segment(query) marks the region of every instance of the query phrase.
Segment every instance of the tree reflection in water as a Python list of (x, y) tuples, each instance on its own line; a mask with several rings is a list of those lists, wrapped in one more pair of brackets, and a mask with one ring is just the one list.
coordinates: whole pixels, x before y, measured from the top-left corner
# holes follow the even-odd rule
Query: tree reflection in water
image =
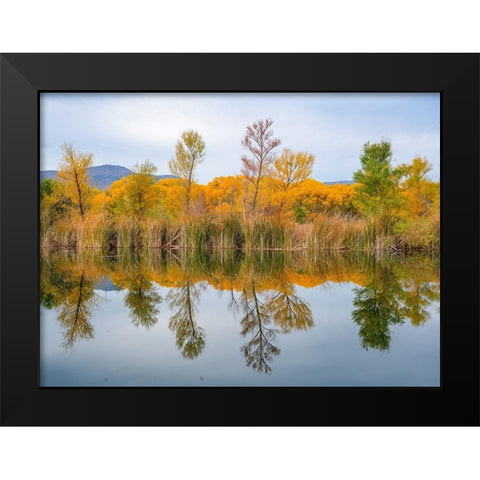
[(381, 351), (389, 351), (391, 340), (390, 328), (395, 325), (402, 325), (406, 319), (410, 319), (412, 324), (417, 326), (426, 322), (430, 316), (426, 308), (434, 301), (439, 301), (439, 283), (433, 281), (431, 272), (417, 264), (413, 269), (408, 268), (405, 273), (405, 262), (388, 258), (379, 260), (371, 257), (369, 264), (371, 271), (369, 275), (369, 282), (363, 287), (354, 287), (354, 296), (352, 318), (359, 326), (359, 335), (363, 348), (367, 349), (372, 348)]
[(271, 316), (267, 305), (259, 299), (256, 292), (254, 280), (251, 280), (250, 284), (246, 284), (237, 303), (241, 306), (243, 316), (240, 321), (242, 328), (241, 334), (245, 336), (249, 335), (250, 341), (241, 348), (246, 360), (246, 365), (266, 374), (271, 373), (272, 369), (269, 364), (274, 356), (280, 354), (280, 349), (274, 345), (278, 331), (274, 328), (268, 327), (271, 323)]
[(125, 251), (112, 258), (93, 253), (53, 253), (43, 252), (41, 268), (41, 304), (47, 309), (55, 309), (64, 332), (64, 348), (71, 348), (78, 340), (93, 338), (94, 328), (90, 321), (93, 309), (100, 298), (94, 291), (96, 283), (109, 278), (118, 288), (127, 290), (124, 300), (133, 324), (138, 327), (152, 328), (157, 324), (162, 300), (157, 286), (170, 289), (166, 297), (171, 314), (168, 325), (175, 337), (176, 345), (182, 356), (191, 359), (198, 357), (205, 349), (207, 331), (196, 322), (202, 293), (208, 288), (229, 292), (229, 308), (240, 321), (241, 333), (248, 341), (241, 347), (246, 365), (264, 374), (271, 374), (273, 358), (280, 354), (279, 335), (313, 328), (314, 320), (310, 307), (297, 293), (297, 286), (309, 288), (332, 282), (338, 283), (351, 282), (355, 284), (351, 319), (359, 326), (358, 334), (363, 348), (388, 352), (391, 342), (391, 329), (409, 320), (414, 327), (422, 325), (429, 320), (429, 305), (439, 300), (439, 271), (438, 256), (426, 254), (403, 255), (397, 256), (362, 254), (328, 254), (317, 256), (287, 252), (253, 252), (248, 254), (241, 252), (160, 252), (148, 250), (139, 252)]
[(195, 316), (198, 311), (197, 305), (200, 300), (201, 291), (205, 288), (201, 282), (193, 286), (189, 279), (186, 279), (180, 287), (172, 288), (167, 295), (167, 299), (171, 311), (174, 312), (169, 321), (169, 327), (171, 331), (175, 333), (177, 347), (184, 358), (194, 359), (201, 353), (205, 345), (205, 330), (196, 323)]
[(254, 275), (243, 285), (242, 292), (237, 300), (232, 289), (230, 305), (236, 313), (241, 312), (240, 322), (242, 327), (241, 335), (251, 338), (241, 349), (246, 361), (246, 365), (262, 373), (268, 374), (272, 372), (271, 362), (274, 356), (279, 355), (280, 350), (275, 344), (279, 333), (289, 333), (293, 330), (305, 330), (313, 326), (313, 319), (311, 310), (308, 304), (295, 294), (294, 286), (284, 278), (276, 278), (278, 283), (274, 290), (258, 291)]
[(147, 329), (155, 325), (158, 320), (157, 316), (159, 312), (158, 305), (162, 302), (162, 298), (158, 292), (156, 287), (151, 278), (152, 273), (145, 261), (144, 257), (135, 252), (132, 256), (127, 269), (125, 269), (125, 277), (124, 284), (128, 290), (124, 300), (125, 304), (129, 309), (129, 316), (136, 327), (142, 326)]
[(66, 269), (64, 264), (58, 269), (44, 263), (41, 275), (41, 304), (48, 309), (54, 309), (58, 312), (57, 317), (63, 329), (63, 341), (62, 346), (66, 349), (70, 349), (80, 339), (92, 339), (94, 335), (94, 328), (90, 321), (93, 309), (100, 299), (94, 292), (94, 283), (89, 275), (88, 266), (83, 263), (81, 259), (74, 257)]

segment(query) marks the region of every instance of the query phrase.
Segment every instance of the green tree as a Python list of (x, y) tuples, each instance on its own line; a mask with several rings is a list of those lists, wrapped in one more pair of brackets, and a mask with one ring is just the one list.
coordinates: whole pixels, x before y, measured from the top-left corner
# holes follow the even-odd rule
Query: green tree
[(63, 185), (59, 180), (47, 178), (40, 184), (40, 222), (41, 232), (44, 233), (47, 228), (51, 226), (65, 214), (72, 206), (71, 200), (65, 195)]
[(50, 178), (46, 178), (41, 182), (40, 187), (40, 197), (42, 200), (45, 196), (49, 196), (52, 195), (53, 191), (53, 180)]
[(153, 188), (155, 181), (155, 174), (158, 168), (148, 159), (140, 164), (137, 163), (132, 169), (133, 174), (128, 176), (125, 188), (125, 192), (129, 213), (133, 215), (139, 221), (143, 220), (155, 202), (155, 194)]
[(198, 165), (204, 161), (206, 150), (206, 145), (203, 139), (199, 133), (193, 130), (186, 130), (181, 135), (181, 139), (177, 141), (175, 149), (175, 157), (169, 161), (169, 169), (172, 174), (184, 180), (186, 187), (186, 213), (189, 215), (191, 198), (191, 191), (192, 185), (195, 179), (195, 171)]
[(389, 232), (395, 220), (396, 214), (401, 203), (399, 193), (399, 184), (404, 172), (404, 168), (400, 167), (394, 168), (392, 164), (392, 150), (391, 143), (385, 139), (380, 142), (371, 144), (368, 142), (364, 144), (360, 158), (361, 168), (353, 173), (353, 179), (360, 184), (357, 189), (358, 194), (357, 199), (363, 211), (380, 221), (380, 225), (384, 231)]

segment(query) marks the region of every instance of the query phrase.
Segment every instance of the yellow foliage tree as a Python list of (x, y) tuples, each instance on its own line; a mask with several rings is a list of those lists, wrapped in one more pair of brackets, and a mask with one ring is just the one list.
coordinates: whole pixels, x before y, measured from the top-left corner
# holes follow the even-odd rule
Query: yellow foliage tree
[(280, 209), (281, 211), (288, 198), (290, 191), (296, 187), (310, 176), (313, 169), (314, 155), (307, 152), (294, 152), (289, 149), (284, 149), (279, 157), (278, 156), (269, 169), (269, 175), (274, 181), (274, 185), (281, 191), (282, 195)]
[(413, 217), (424, 215), (430, 213), (436, 199), (436, 190), (427, 175), (432, 170), (432, 166), (426, 158), (415, 157), (410, 164), (402, 164), (405, 174), (405, 178), (402, 184), (404, 198), (406, 199), (407, 209), (408, 216)]
[(137, 221), (142, 221), (151, 215), (159, 199), (158, 192), (155, 186), (155, 173), (157, 169), (155, 165), (148, 160), (140, 164), (136, 164), (132, 169), (133, 174), (112, 183), (109, 192), (106, 192), (104, 197), (99, 196), (95, 197), (95, 203), (102, 201), (106, 201), (114, 210), (117, 215), (125, 215), (131, 217)]
[(177, 141), (175, 149), (175, 157), (169, 161), (169, 169), (172, 174), (180, 178), (184, 181), (186, 188), (186, 206), (185, 210), (188, 216), (190, 212), (191, 191), (196, 169), (199, 164), (204, 161), (206, 146), (204, 141), (200, 134), (193, 130), (186, 130), (181, 135), (181, 139)]
[(92, 166), (93, 158), (92, 154), (77, 152), (70, 143), (65, 143), (60, 147), (63, 153), (62, 160), (58, 174), (58, 176), (64, 187), (64, 193), (78, 211), (83, 222), (89, 205), (88, 203), (91, 192), (89, 183), (88, 168)]

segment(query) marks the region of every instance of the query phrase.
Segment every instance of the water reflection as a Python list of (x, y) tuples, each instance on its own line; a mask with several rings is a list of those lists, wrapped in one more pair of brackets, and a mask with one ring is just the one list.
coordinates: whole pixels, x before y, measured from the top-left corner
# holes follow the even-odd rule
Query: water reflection
[[(131, 321), (135, 326), (150, 329), (159, 322), (161, 309), (168, 318), (168, 326), (173, 335), (177, 349), (183, 358), (195, 359), (205, 351), (208, 325), (200, 325), (198, 319), (203, 292), (213, 289), (228, 295), (228, 304), (231, 315), (239, 324), (240, 334), (246, 340), (240, 349), (247, 366), (261, 373), (271, 374), (275, 357), (280, 355), (281, 336), (297, 331), (309, 331), (315, 324), (311, 306), (301, 297), (300, 289), (347, 282), (355, 284), (351, 318), (358, 327), (359, 340), (363, 348), (388, 352), (392, 341), (391, 328), (410, 321), (412, 325), (421, 326), (429, 320), (428, 306), (439, 300), (439, 256), (426, 254), (398, 255), (393, 256), (362, 253), (326, 254), (322, 256), (311, 256), (296, 252), (256, 252), (247, 255), (241, 252), (206, 253), (202, 252), (133, 251), (128, 250), (111, 257), (95, 252), (43, 252), (41, 268), (41, 305), (48, 309), (54, 309), (63, 332), (63, 346), (69, 350), (78, 341), (94, 338), (94, 332), (91, 317), (95, 307), (108, 308), (95, 291), (101, 289), (125, 289), (124, 303)], [(316, 311), (315, 321), (321, 320), (321, 309)], [(165, 293), (165, 305), (161, 294)]]
[(244, 284), (238, 303), (242, 311), (243, 316), (240, 321), (242, 328), (241, 334), (250, 340), (241, 349), (246, 361), (246, 365), (264, 373), (269, 374), (272, 370), (269, 364), (274, 356), (280, 354), (280, 349), (274, 345), (277, 336), (278, 330), (270, 326), (271, 324), (271, 313), (269, 309), (268, 303), (264, 302), (257, 294), (255, 286), (255, 282), (253, 279), (248, 283)]
[(295, 294), (295, 286), (285, 278), (276, 279), (280, 282), (275, 289), (258, 293), (253, 272), (251, 277), (243, 283), (241, 293), (237, 299), (235, 292), (231, 289), (231, 308), (236, 314), (241, 313), (240, 323), (242, 327), (241, 334), (250, 340), (241, 349), (246, 361), (246, 365), (266, 374), (270, 373), (272, 369), (270, 363), (275, 355), (279, 354), (280, 350), (275, 344), (278, 332), (288, 333), (295, 329), (304, 330), (313, 326), (313, 318), (311, 310), (308, 304)]
[(372, 348), (384, 351), (389, 349), (391, 340), (390, 327), (403, 322), (399, 302), (399, 293), (401, 290), (401, 285), (393, 271), (389, 261), (380, 262), (380, 264), (375, 268), (376, 274), (368, 283), (365, 287), (354, 289), (355, 297), (353, 303), (355, 308), (352, 312), (352, 318), (359, 326), (359, 335), (362, 345), (365, 349)]
[(200, 300), (201, 293), (205, 288), (202, 282), (195, 285), (191, 281), (187, 276), (180, 286), (172, 288), (167, 295), (170, 309), (173, 314), (169, 320), (169, 328), (175, 335), (177, 348), (181, 353), (183, 357), (192, 359), (197, 357), (202, 351), (205, 345), (205, 330), (196, 323), (195, 318)]
[(48, 268), (47, 282), (42, 282), (41, 291), (41, 304), (48, 309), (55, 308), (58, 313), (57, 317), (62, 327), (63, 335), (63, 341), (62, 346), (67, 349), (72, 347), (74, 343), (80, 339), (91, 339), (94, 335), (94, 328), (90, 321), (93, 309), (100, 299), (94, 292), (94, 283), (85, 266), (81, 263), (70, 266), (62, 265), (59, 269), (53, 268)]
[(158, 320), (159, 306), (163, 299), (158, 292), (157, 288), (152, 280), (152, 272), (145, 257), (137, 252), (130, 252), (130, 255), (121, 257), (121, 268), (117, 269), (114, 279), (117, 284), (129, 290), (124, 300), (126, 306), (129, 310), (129, 316), (136, 327), (141, 326), (148, 329), (155, 325)]
[(415, 327), (428, 321), (429, 314), (426, 308), (434, 301), (439, 300), (439, 283), (432, 278), (435, 272), (435, 265), (430, 269), (430, 263), (425, 261), (428, 257), (417, 256), (410, 259), (400, 258), (394, 257), (384, 257), (380, 259), (373, 257), (370, 261), (373, 274), (369, 274), (369, 282), (363, 287), (354, 288), (355, 297), (353, 303), (352, 319), (359, 325), (359, 335), (362, 345), (366, 349), (372, 348), (382, 351), (388, 351), (391, 341), (390, 328), (394, 325), (403, 324), (408, 318)]

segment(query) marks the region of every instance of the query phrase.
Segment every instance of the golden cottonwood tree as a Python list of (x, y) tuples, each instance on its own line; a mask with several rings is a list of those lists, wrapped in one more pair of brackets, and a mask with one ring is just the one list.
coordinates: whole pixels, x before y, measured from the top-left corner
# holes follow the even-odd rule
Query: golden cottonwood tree
[(199, 133), (193, 130), (186, 130), (181, 135), (181, 139), (177, 141), (175, 149), (175, 157), (169, 161), (169, 169), (172, 174), (183, 179), (186, 185), (186, 213), (188, 214), (190, 209), (191, 193), (192, 184), (195, 178), (195, 171), (198, 165), (204, 161), (206, 150), (205, 142)]
[(314, 159), (315, 159), (314, 155), (307, 152), (294, 152), (289, 149), (285, 148), (280, 155), (274, 162), (269, 172), (270, 176), (276, 180), (279, 188), (286, 192), (308, 178), (312, 174)]
[(433, 168), (426, 158), (415, 157), (410, 164), (404, 164), (400, 167), (404, 168), (405, 178), (402, 184), (407, 200), (409, 214), (412, 216), (422, 215), (428, 212), (434, 201), (435, 192), (427, 175)]
[(274, 162), (269, 170), (269, 174), (277, 187), (282, 193), (282, 197), (280, 205), (280, 210), (282, 210), (289, 194), (291, 189), (297, 186), (311, 175), (313, 169), (314, 155), (307, 152), (294, 152), (289, 149), (283, 149), (281, 154)]
[(276, 158), (274, 150), (282, 142), (277, 138), (273, 138), (273, 132), (271, 129), (273, 122), (269, 117), (268, 119), (258, 121), (247, 127), (245, 135), (241, 142), (242, 146), (250, 153), (250, 156), (243, 156), (241, 160), (242, 164), (241, 172), (253, 186), (254, 190), (251, 205), (252, 213), (255, 213), (260, 182)]
[(82, 153), (75, 150), (70, 143), (65, 143), (60, 147), (63, 153), (62, 160), (58, 174), (58, 176), (63, 184), (64, 188), (64, 194), (78, 210), (83, 222), (88, 206), (88, 201), (90, 193), (89, 179), (88, 172), (88, 168), (92, 166), (93, 159), (93, 155), (89, 153)]

